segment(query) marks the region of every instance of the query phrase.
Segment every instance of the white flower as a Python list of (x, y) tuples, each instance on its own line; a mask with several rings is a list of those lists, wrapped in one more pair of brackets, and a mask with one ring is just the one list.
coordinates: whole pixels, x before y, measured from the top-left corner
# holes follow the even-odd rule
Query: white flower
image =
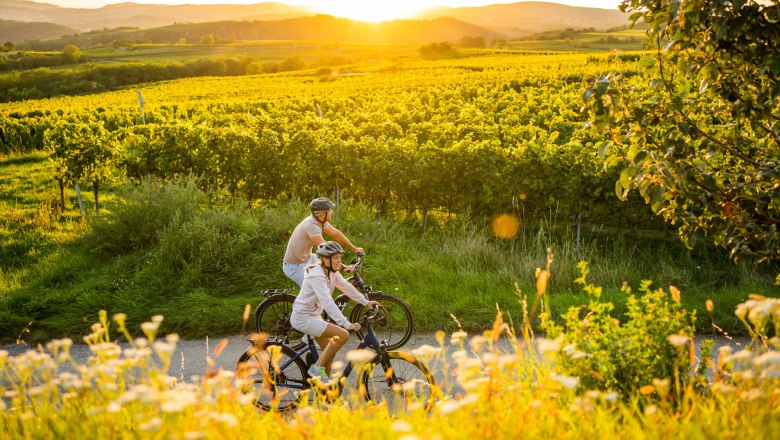
[(580, 379), (577, 377), (553, 375), (552, 379), (562, 384), (566, 388), (571, 389), (576, 388), (579, 384)]
[(450, 341), (453, 345), (461, 343), (467, 336), (468, 335), (466, 332), (462, 331), (456, 331), (451, 335), (451, 339)]
[(117, 413), (121, 410), (121, 406), (118, 402), (114, 401), (107, 406), (106, 411), (109, 413)]
[(560, 345), (563, 340), (562, 336), (553, 340), (542, 338), (537, 339), (536, 342), (537, 349), (540, 354), (543, 355), (554, 352), (558, 352), (560, 348)]
[(780, 365), (780, 352), (770, 351), (754, 359), (754, 364), (760, 367), (764, 367), (772, 365)]
[(155, 322), (145, 322), (141, 324), (141, 329), (145, 332), (155, 332), (157, 331), (159, 327), (159, 323)]
[(453, 400), (449, 400), (445, 401), (441, 401), (436, 404), (439, 410), (439, 415), (446, 415), (452, 413), (460, 408), (460, 402)]
[(345, 357), (349, 361), (358, 364), (367, 362), (374, 358), (377, 355), (374, 351), (366, 349), (356, 349), (348, 352)]
[(395, 432), (411, 432), (413, 429), (411, 425), (407, 422), (403, 420), (395, 420), (391, 426), (391, 430)]
[(605, 401), (612, 403), (616, 402), (619, 396), (617, 392), (609, 392), (603, 394), (603, 397)]
[(717, 382), (711, 386), (712, 390), (712, 391), (717, 393), (724, 394), (728, 394), (732, 393), (736, 391), (736, 387), (730, 384), (722, 382)]
[(416, 357), (421, 358), (428, 358), (442, 351), (440, 347), (434, 347), (425, 343), (424, 345), (412, 350), (412, 354)]
[(743, 391), (740, 395), (741, 398), (747, 401), (751, 401), (760, 398), (762, 394), (762, 390), (759, 388), (754, 388), (754, 389)]
[(685, 335), (674, 334), (667, 337), (668, 342), (675, 347), (679, 347), (683, 346), (689, 342), (689, 337)]

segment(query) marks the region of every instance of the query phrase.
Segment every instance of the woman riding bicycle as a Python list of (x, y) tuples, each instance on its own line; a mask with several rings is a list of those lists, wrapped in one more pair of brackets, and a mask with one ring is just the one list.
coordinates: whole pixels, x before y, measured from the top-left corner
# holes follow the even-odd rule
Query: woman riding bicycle
[[(309, 368), (308, 375), (327, 383), (331, 364), (336, 354), (343, 346), (349, 337), (348, 330), (360, 331), (360, 323), (350, 323), (331, 297), (334, 288), (338, 288), (354, 301), (366, 307), (372, 307), (379, 304), (367, 299), (339, 273), (345, 267), (340, 259), (345, 250), (336, 242), (328, 241), (318, 245), (316, 253), (319, 258), (317, 262), (306, 267), (301, 290), (293, 305), (290, 322), (295, 329), (314, 338), (323, 351), (316, 363)], [(324, 310), (337, 325), (326, 322), (321, 315)]]

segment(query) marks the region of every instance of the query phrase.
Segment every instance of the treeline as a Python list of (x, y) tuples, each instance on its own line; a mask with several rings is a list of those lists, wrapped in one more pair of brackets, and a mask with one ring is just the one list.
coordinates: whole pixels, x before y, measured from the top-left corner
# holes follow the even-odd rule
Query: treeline
[[(209, 76), (232, 76), (282, 72), (304, 69), (308, 66), (300, 56), (292, 56), (279, 61), (263, 61), (253, 58), (200, 59), (186, 62), (158, 63), (139, 62), (118, 64), (90, 64), (67, 70), (43, 68), (0, 75), (0, 102), (9, 102), (27, 99), (37, 99), (63, 95), (75, 95), (115, 90), (125, 86), (182, 78)], [(57, 60), (62, 58), (52, 57)]]
[(53, 67), (86, 62), (87, 58), (76, 45), (66, 45), (61, 52), (43, 52), (13, 51), (14, 45), (11, 43), (6, 43), (0, 51), (0, 71), (32, 69), (43, 67)]

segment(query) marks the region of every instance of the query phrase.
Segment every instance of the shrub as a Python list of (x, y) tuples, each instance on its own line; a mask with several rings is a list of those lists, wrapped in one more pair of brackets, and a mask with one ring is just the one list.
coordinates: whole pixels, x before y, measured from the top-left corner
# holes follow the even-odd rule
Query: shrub
[(176, 218), (180, 221), (192, 218), (198, 207), (205, 203), (206, 195), (198, 189), (196, 179), (190, 176), (165, 183), (150, 179), (144, 179), (139, 186), (135, 187), (125, 196), (126, 200), (113, 207), (112, 212), (96, 221), (90, 234), (85, 237), (85, 243), (96, 251), (111, 255), (119, 255), (139, 250), (150, 248), (158, 243), (160, 231), (167, 227)]

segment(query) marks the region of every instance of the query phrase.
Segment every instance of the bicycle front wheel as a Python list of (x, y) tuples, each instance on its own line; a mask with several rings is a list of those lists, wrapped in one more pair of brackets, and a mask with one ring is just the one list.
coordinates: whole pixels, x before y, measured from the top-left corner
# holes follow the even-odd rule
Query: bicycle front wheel
[(296, 297), (289, 294), (271, 295), (261, 303), (256, 310), (255, 317), (256, 328), (258, 332), (266, 333), (271, 337), (286, 338), (289, 345), (295, 350), (303, 348), (304, 344), (301, 340), (303, 334), (293, 328), (290, 322), (290, 318), (292, 311), (292, 307)]
[(367, 401), (386, 404), (389, 412), (394, 415), (400, 415), (409, 411), (411, 404), (418, 404), (427, 410), (433, 408), (435, 381), (426, 366), (410, 355), (402, 352), (387, 352), (379, 354), (371, 361), (362, 368), (358, 378), (358, 388), (363, 398)]
[[(405, 344), (411, 337), (413, 330), (413, 319), (411, 310), (405, 302), (394, 296), (381, 293), (375, 293), (370, 295), (370, 299), (379, 303), (381, 307), (378, 319), (371, 324), (379, 340), (385, 339), (387, 342), (387, 350), (396, 350)], [(362, 322), (363, 318), (371, 309), (357, 304), (350, 315), (350, 322)], [(362, 339), (365, 335), (364, 330), (357, 331), (358, 337)]]
[(253, 403), (258, 407), (266, 411), (276, 410), (283, 411), (292, 409), (298, 405), (301, 392), (309, 387), (305, 364), (300, 358), (294, 358), (298, 354), (291, 348), (284, 345), (273, 345), (263, 350), (255, 346), (250, 347), (240, 358), (236, 366), (237, 377), (241, 382), (241, 392), (253, 395)]

